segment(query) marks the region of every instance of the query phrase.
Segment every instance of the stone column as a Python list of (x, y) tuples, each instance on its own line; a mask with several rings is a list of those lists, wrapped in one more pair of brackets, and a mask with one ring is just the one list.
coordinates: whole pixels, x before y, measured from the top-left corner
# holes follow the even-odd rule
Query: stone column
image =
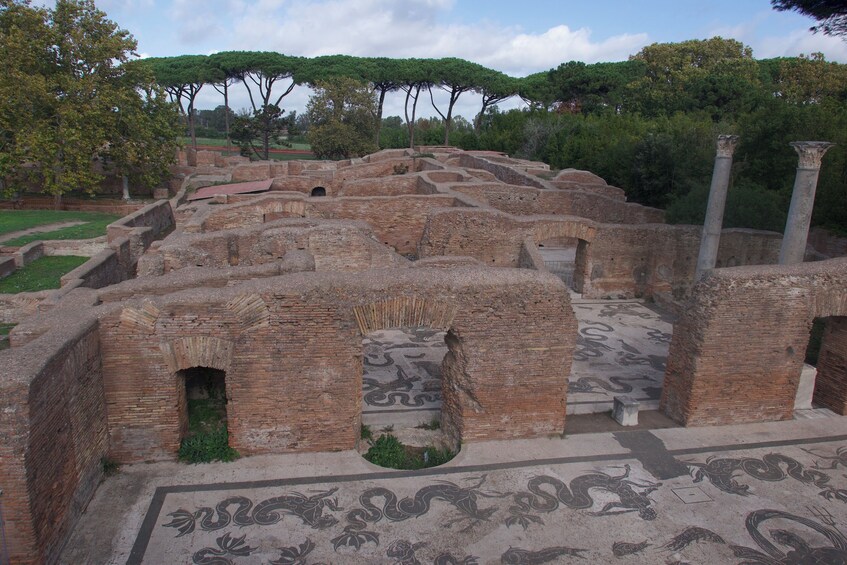
[(701, 238), (701, 242), (696, 269), (695, 281), (700, 279), (706, 272), (714, 268), (716, 262), (722, 225), (733, 154), (738, 138), (734, 135), (718, 135), (717, 150), (714, 166), (706, 215)]
[(799, 158), (791, 202), (779, 257), (779, 264), (794, 264), (803, 262), (821, 162), (822, 157), (833, 144), (828, 142), (809, 141), (789, 143), (798, 152)]

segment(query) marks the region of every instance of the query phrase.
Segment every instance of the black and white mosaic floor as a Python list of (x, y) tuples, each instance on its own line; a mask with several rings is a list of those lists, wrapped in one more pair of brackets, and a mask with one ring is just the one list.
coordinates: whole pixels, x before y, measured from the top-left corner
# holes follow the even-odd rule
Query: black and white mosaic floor
[(377, 429), (392, 426), (413, 426), (429, 423), (440, 416), (441, 402), (441, 364), (447, 349), (444, 340), (445, 333), (423, 328), (379, 331), (368, 335), (363, 341), (363, 423)]
[(708, 447), (666, 449), (664, 443), (650, 432), (629, 432), (618, 439), (628, 452), (451, 467), (420, 472), (392, 472), (236, 483), (183, 485), (156, 489), (127, 563), (301, 564), (332, 563), (452, 564), (491, 563), (530, 564), (583, 562), (670, 563), (846, 563), (847, 551), (847, 435)]
[(579, 414), (610, 411), (615, 395), (627, 395), (639, 401), (641, 410), (658, 408), (673, 325), (671, 320), (640, 302), (632, 301), (591, 301), (574, 298), (573, 308), (579, 323), (579, 333), (569, 381), (567, 401), (567, 414)]

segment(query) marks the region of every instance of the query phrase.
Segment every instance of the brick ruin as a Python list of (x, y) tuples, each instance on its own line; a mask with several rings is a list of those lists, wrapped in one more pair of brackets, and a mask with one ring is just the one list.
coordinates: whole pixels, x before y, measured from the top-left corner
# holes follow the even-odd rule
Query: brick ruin
[[(423, 327), (446, 332), (447, 353), (442, 364), (442, 429), (455, 442), (542, 437), (563, 433), (568, 379), (578, 329), (567, 287), (547, 266), (540, 250), (550, 241), (573, 244), (572, 289), (587, 298), (636, 297), (652, 300), (678, 312), (662, 397), (662, 410), (685, 426), (790, 419), (810, 326), (815, 317), (828, 317), (815, 401), (847, 414), (847, 296), (847, 258), (777, 267), (781, 235), (750, 230), (723, 230), (716, 259), (718, 268), (694, 286), (701, 227), (664, 224), (662, 211), (626, 202), (623, 191), (584, 171), (564, 170), (555, 175), (544, 165), (491, 153), (432, 146), (418, 151), (391, 150), (343, 162), (248, 162), (197, 152), (177, 169), (179, 193), (124, 218), (109, 229), (109, 249), (68, 277), (62, 289), (26, 311), (11, 334), (11, 349), (0, 352), (0, 475), (5, 529), (13, 562), (52, 561), (102, 478), (101, 458), (123, 463), (174, 459), (187, 424), (184, 370), (200, 366), (225, 372), (229, 444), (243, 454), (354, 449), (360, 439), (363, 336), (382, 328)], [(185, 202), (186, 188), (271, 179), (270, 191)]]

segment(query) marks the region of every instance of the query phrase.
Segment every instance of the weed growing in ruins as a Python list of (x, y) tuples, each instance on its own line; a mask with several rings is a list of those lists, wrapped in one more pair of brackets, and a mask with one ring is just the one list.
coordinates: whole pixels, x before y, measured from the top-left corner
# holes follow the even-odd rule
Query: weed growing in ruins
[(416, 448), (405, 445), (394, 436), (390, 434), (386, 434), (379, 437), (364, 456), (365, 459), (372, 463), (383, 467), (406, 470), (412, 470), (426, 468), (441, 465), (449, 461), (455, 456), (455, 452), (430, 446), (423, 448)]
[(101, 469), (104, 475), (108, 477), (118, 472), (119, 468), (119, 464), (115, 461), (105, 456), (101, 458)]
[(370, 443), (373, 438), (373, 434), (369, 426), (362, 424), (360, 434), (361, 439), (369, 442)]
[(404, 468), (406, 457), (405, 447), (396, 437), (390, 434), (386, 434), (379, 437), (372, 445), (368, 451), (364, 456), (365, 459), (379, 466), (399, 469)]
[(436, 430), (440, 429), (441, 425), (439, 418), (433, 418), (430, 422), (421, 424), (416, 427), (420, 429), (431, 430)]
[(179, 460), (188, 463), (206, 463), (215, 461), (230, 462), (240, 457), (237, 451), (228, 445), (228, 433), (225, 426), (220, 426), (213, 430), (198, 432), (182, 440), (179, 452)]

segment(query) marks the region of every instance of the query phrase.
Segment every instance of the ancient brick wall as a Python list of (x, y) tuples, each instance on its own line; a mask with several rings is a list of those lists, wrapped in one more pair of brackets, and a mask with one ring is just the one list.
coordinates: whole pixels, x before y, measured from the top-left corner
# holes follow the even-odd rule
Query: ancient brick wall
[(454, 185), (453, 190), (466, 194), (496, 209), (515, 215), (559, 215), (576, 216), (604, 223), (627, 224), (664, 223), (664, 212), (660, 210), (622, 201), (619, 199), (584, 191), (566, 190), (541, 190), (529, 187), (507, 186), (492, 183), (467, 187)]
[(320, 222), (304, 219), (284, 219), (241, 229), (225, 230), (196, 234), (179, 234), (165, 240), (143, 258), (140, 268), (142, 274), (162, 274), (189, 267), (211, 267), (254, 266), (277, 262), (291, 251), (304, 250), (312, 254), (314, 267), (318, 270), (358, 270), (389, 266), (406, 261), (375, 241), (371, 228), (363, 222), (330, 220)]
[(792, 418), (794, 401), (812, 321), (815, 316), (847, 315), (847, 260), (838, 259), (790, 266), (768, 266), (729, 268), (715, 271), (699, 284), (674, 329), (661, 401), (661, 409), (673, 419), (685, 425), (716, 425), (787, 419)]
[[(497, 179), (506, 184), (539, 188), (549, 188), (542, 180), (508, 164), (516, 162), (508, 158), (504, 158), (489, 154), (490, 155), (475, 154), (462, 152), (458, 156), (458, 162), (459, 166), (473, 169), (481, 169), (494, 174)], [(502, 163), (496, 162), (497, 159), (502, 159)], [(537, 165), (544, 165), (540, 163)]]
[(122, 461), (172, 458), (178, 447), (185, 416), (175, 408), (183, 403), (177, 371), (192, 366), (208, 366), (226, 371), (227, 409), (231, 444), (244, 454), (305, 450), (350, 449), (357, 443), (361, 410), (362, 334), (405, 322), (451, 330), (451, 353), (445, 363), (444, 413), (446, 430), (462, 441), (560, 434), (564, 424), (566, 381), (577, 327), (563, 285), (555, 277), (530, 271), (415, 269), (371, 271), (365, 274), (300, 274), (248, 283), (235, 288), (184, 292), (121, 306), (100, 318), (112, 456)]
[[(308, 199), (303, 202), (302, 215), (307, 218), (336, 219), (351, 219), (362, 220), (371, 226), (378, 240), (393, 248), (398, 253), (404, 255), (416, 255), (418, 243), (421, 239), (427, 219), (431, 211), (441, 208), (448, 208), (456, 205), (456, 199), (450, 195), (408, 195), (397, 197), (339, 198), (327, 199)], [(292, 206), (288, 212), (266, 214), (267, 220), (298, 215), (298, 211)]]
[(360, 179), (345, 181), (335, 192), (334, 196), (397, 196), (411, 194), (431, 194), (435, 192), (427, 183), (422, 182), (423, 178), (420, 174), (400, 174), (386, 177), (370, 179)]
[(0, 385), (0, 487), (3, 491), (5, 530), (12, 563), (40, 563), (56, 557), (69, 531), (93, 494), (101, 476), (101, 459), (107, 451), (106, 419), (100, 358), (100, 345), (96, 318), (80, 319), (79, 312), (72, 315), (58, 315), (52, 319), (54, 332), (24, 346), (2, 352), (4, 378)]

